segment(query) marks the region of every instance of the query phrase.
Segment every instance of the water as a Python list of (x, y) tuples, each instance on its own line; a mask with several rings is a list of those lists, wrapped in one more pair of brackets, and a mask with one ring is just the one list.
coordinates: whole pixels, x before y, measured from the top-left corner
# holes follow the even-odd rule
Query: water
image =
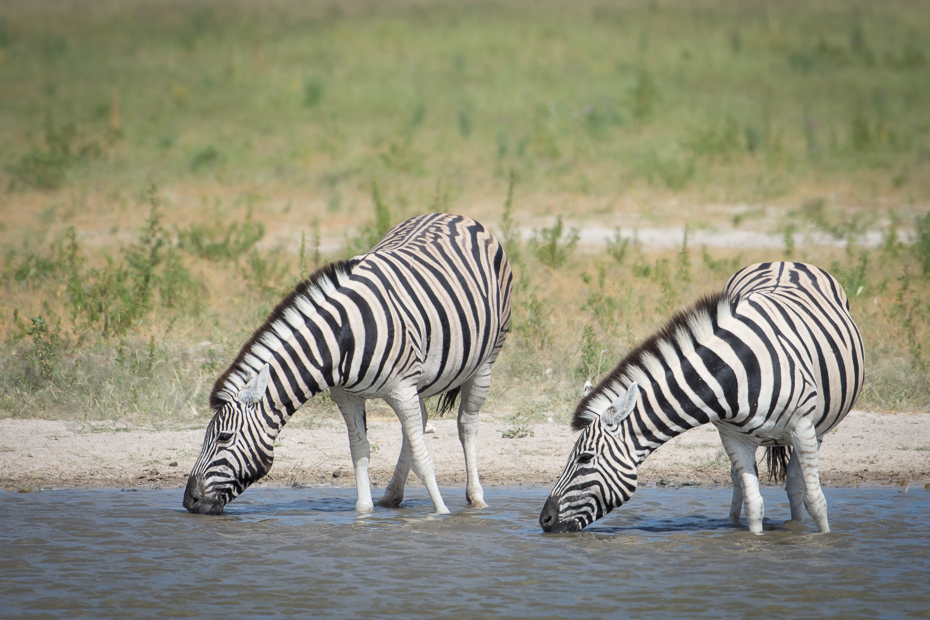
[(353, 489), (313, 488), (257, 488), (249, 490), (218, 517), (187, 514), (180, 506), (182, 490), (63, 490), (32, 494), (0, 493), (0, 616), (5, 618), (142, 617), (321, 617), (352, 618), (503, 617), (562, 618), (627, 617), (649, 618), (690, 617), (926, 617), (930, 612), (930, 492), (922, 489), (826, 489), (833, 532), (824, 536), (793, 522), (777, 530), (789, 510), (782, 490), (765, 488), (767, 531), (758, 537), (726, 523), (730, 492), (726, 489), (641, 489), (627, 505), (579, 534), (542, 535), (536, 519), (549, 489), (538, 487), (488, 488), (489, 510), (468, 510), (462, 489), (443, 489), (453, 516), (430, 516), (431, 505), (424, 491), (411, 488), (404, 508), (357, 516)]

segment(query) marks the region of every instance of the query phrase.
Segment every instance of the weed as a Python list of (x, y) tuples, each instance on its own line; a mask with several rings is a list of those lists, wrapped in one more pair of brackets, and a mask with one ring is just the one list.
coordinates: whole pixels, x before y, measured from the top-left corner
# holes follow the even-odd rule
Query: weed
[(730, 461), (727, 454), (723, 448), (719, 448), (713, 458), (701, 459), (696, 463), (693, 466), (698, 469), (723, 470), (730, 470)]
[(709, 157), (721, 156), (725, 159), (740, 149), (739, 134), (739, 126), (735, 119), (728, 116), (722, 129), (711, 127), (704, 129), (698, 129), (692, 132), (691, 136), (683, 141), (683, 145), (691, 150), (695, 155)]
[(870, 148), (872, 141), (872, 134), (870, 130), (870, 125), (864, 111), (861, 106), (857, 108), (851, 122), (850, 129), (851, 143), (854, 150), (862, 152)]
[(534, 291), (528, 291), (517, 302), (517, 306), (523, 316), (515, 322), (514, 331), (521, 336), (524, 346), (535, 351), (540, 351), (550, 346), (552, 341), (548, 328), (546, 307)]
[(511, 263), (520, 265), (522, 257), (520, 235), (512, 216), (514, 190), (516, 179), (516, 173), (512, 168), (510, 171), (507, 195), (504, 205), (503, 215), (500, 222), (502, 237), (501, 241)]
[(60, 327), (57, 322), (54, 329), (50, 330), (44, 318), (40, 316), (31, 319), (31, 326), (26, 333), (32, 338), (33, 350), (25, 357), (31, 362), (38, 366), (38, 372), (42, 379), (48, 382), (52, 381), (57, 372), (59, 364)]
[(623, 262), (630, 242), (629, 238), (622, 238), (620, 228), (616, 227), (613, 239), (607, 238), (605, 241), (607, 253), (613, 258), (615, 262), (619, 264)]
[(473, 122), (469, 113), (464, 110), (459, 110), (457, 114), (458, 124), (458, 131), (463, 138), (467, 138), (471, 135), (473, 127)]
[(930, 211), (921, 218), (919, 217), (915, 218), (916, 239), (913, 245), (911, 246), (913, 254), (922, 268), (922, 278), (926, 280), (930, 279)]
[(372, 199), (375, 215), (375, 221), (360, 228), (357, 235), (353, 238), (348, 240), (347, 247), (350, 256), (366, 253), (380, 241), (392, 226), (392, 222), (389, 208), (382, 198), (377, 182), (372, 181)]
[(7, 164), (6, 168), (16, 180), (24, 186), (47, 190), (59, 188), (64, 182), (68, 171), (78, 161), (99, 156), (102, 150), (99, 140), (89, 139), (82, 146), (77, 146), (77, 130), (73, 123), (57, 126), (51, 114), (46, 114), (44, 133), (44, 145), (37, 145), (14, 162)]
[(647, 69), (641, 68), (638, 74), (636, 85), (632, 93), (633, 99), (633, 116), (639, 120), (645, 119), (653, 110), (657, 96), (657, 91), (654, 80)]
[(322, 82), (319, 77), (315, 76), (307, 80), (304, 85), (303, 96), (303, 103), (305, 107), (312, 108), (317, 107), (321, 102), (323, 98), (324, 90)]
[(794, 225), (789, 224), (785, 227), (783, 236), (785, 245), (784, 256), (785, 260), (793, 260), (795, 251), (795, 241), (794, 237), (796, 230)]
[(677, 268), (676, 277), (679, 280), (687, 283), (691, 283), (691, 267), (690, 256), (688, 250), (688, 226), (685, 226), (682, 246), (676, 257)]
[(286, 292), (281, 284), (290, 281), (286, 276), (287, 268), (279, 262), (276, 256), (265, 256), (253, 249), (249, 254), (246, 263), (242, 270), (242, 276), (245, 281), (250, 283), (262, 298), (268, 299), (281, 295)]
[(588, 380), (596, 382), (601, 373), (604, 361), (604, 355), (609, 351), (596, 336), (594, 329), (589, 325), (584, 325), (582, 333), (582, 346), (581, 353), (578, 365), (575, 370), (575, 377), (581, 380)]
[(831, 273), (840, 283), (849, 296), (858, 296), (864, 293), (868, 294), (868, 284), (867, 271), (870, 257), (870, 253), (864, 249), (859, 256), (858, 263), (854, 266), (848, 269), (843, 269), (838, 261), (833, 261), (831, 267)]
[(217, 203), (217, 214), (214, 222), (209, 225), (193, 225), (187, 230), (176, 229), (180, 247), (191, 254), (214, 261), (233, 260), (249, 251), (265, 234), (264, 224), (253, 222), (251, 208), (247, 212), (245, 219), (242, 223), (229, 220), (228, 216), (222, 217)]
[(543, 228), (540, 232), (534, 231), (534, 236), (530, 243), (530, 249), (542, 264), (552, 269), (558, 268), (564, 265), (575, 248), (580, 237), (580, 231), (576, 228), (571, 228), (564, 240), (562, 239), (564, 228), (561, 215), (557, 217), (556, 224), (550, 228)]
[(917, 327), (918, 317), (922, 309), (921, 299), (912, 291), (910, 275), (905, 268), (903, 275), (899, 278), (900, 286), (892, 308), (892, 316), (900, 319), (912, 363), (915, 369), (922, 373), (926, 374), (928, 367), (923, 352), (923, 340), (918, 333)]
[(754, 154), (759, 149), (765, 145), (765, 132), (757, 126), (753, 125), (747, 125), (744, 129), (745, 148), (750, 154)]
[(219, 162), (221, 156), (219, 150), (211, 144), (196, 151), (191, 159), (190, 170), (195, 173), (207, 167)]
[(531, 430), (526, 422), (513, 420), (513, 428), (506, 430), (502, 432), (502, 438), (507, 439), (518, 439), (530, 437), (534, 437), (535, 433)]
[(661, 315), (666, 315), (672, 311), (680, 302), (679, 295), (672, 285), (669, 273), (669, 263), (668, 259), (661, 259), (656, 262), (653, 272), (653, 278), (660, 287), (660, 295), (658, 299), (658, 307)]

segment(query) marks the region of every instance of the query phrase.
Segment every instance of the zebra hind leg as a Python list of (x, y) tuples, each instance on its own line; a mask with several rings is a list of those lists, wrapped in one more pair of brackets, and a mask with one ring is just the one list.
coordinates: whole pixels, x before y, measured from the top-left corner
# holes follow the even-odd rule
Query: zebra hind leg
[(828, 521), (826, 500), (820, 485), (819, 474), (819, 442), (813, 425), (808, 416), (799, 418), (791, 435), (792, 444), (797, 455), (802, 480), (803, 496), (803, 501), (807, 511), (814, 520), (820, 532), (825, 533), (830, 531)]
[(349, 438), (350, 448), (356, 480), (357, 494), (356, 511), (361, 512), (371, 512), (373, 508), (368, 470), (370, 458), (370, 445), (368, 440), (365, 416), (365, 399), (346, 393), (340, 389), (332, 388), (331, 394), (345, 420)]
[[(405, 433), (403, 433), (402, 446), (395, 469), (382, 497), (377, 502), (378, 507), (397, 508), (403, 500), (406, 482), (411, 468), (412, 456), (409, 442)], [(422, 421), (425, 430), (427, 420), (427, 414), (424, 401), (420, 397), (419, 402)]]
[(741, 437), (736, 437), (724, 433), (720, 433), (721, 440), (731, 462), (731, 475), (734, 470), (740, 486), (749, 531), (753, 533), (761, 533), (764, 514), (763, 500), (759, 488), (759, 483), (755, 459), (757, 445)]
[(477, 464), (476, 445), (479, 420), (479, 411), (487, 396), (490, 384), (491, 363), (487, 362), (471, 378), (462, 385), (461, 394), (461, 400), (458, 412), (457, 422), (459, 438), (463, 448), (465, 460), (467, 481), (466, 486), (466, 499), (472, 507), (480, 508), (487, 507), (484, 497), (483, 489), (480, 483)]
[(737, 523), (739, 522), (743, 501), (742, 490), (739, 478), (735, 466), (731, 464), (730, 472), (733, 488), (731, 504), (729, 516), (729, 521), (733, 523)]
[(803, 498), (804, 494), (804, 483), (797, 451), (793, 451), (787, 465), (786, 482), (786, 490), (789, 502), (791, 517), (793, 521), (804, 522)]
[(424, 425), (420, 407), (420, 401), (415, 384), (398, 390), (385, 399), (395, 412), (401, 422), (405, 436), (408, 441), (413, 470), (427, 488), (435, 510), (436, 514), (450, 514), (442, 498), (436, 480), (434, 465), (425, 444), (423, 431)]

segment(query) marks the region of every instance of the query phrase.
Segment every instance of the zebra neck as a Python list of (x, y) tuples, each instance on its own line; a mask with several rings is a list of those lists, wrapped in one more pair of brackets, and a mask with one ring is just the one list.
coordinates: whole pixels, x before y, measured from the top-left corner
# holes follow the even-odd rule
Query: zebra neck
[(341, 376), (338, 366), (338, 357), (334, 360), (327, 354), (324, 360), (315, 358), (311, 350), (305, 349), (298, 355), (295, 343), (292, 347), (289, 343), (276, 353), (273, 361), (269, 362), (271, 366), (271, 379), (268, 386), (268, 402), (274, 410), (280, 412), (283, 417), (282, 426), (294, 412), (313, 397), (341, 383)]
[(625, 431), (629, 452), (633, 456), (637, 466), (659, 447), (674, 438), (693, 428), (706, 424), (710, 421), (708, 417), (704, 412), (698, 410), (669, 413), (666, 409), (658, 410), (654, 409), (649, 396), (644, 394), (642, 400), (642, 405), (638, 406), (630, 416), (622, 422), (626, 425)]

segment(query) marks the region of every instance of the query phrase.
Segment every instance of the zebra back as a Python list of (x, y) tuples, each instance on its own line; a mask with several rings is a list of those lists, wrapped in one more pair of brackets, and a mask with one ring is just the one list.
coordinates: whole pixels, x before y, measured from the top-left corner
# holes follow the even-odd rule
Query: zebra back
[(323, 267), (287, 295), (242, 348), (231, 366), (218, 378), (211, 395), (211, 404), (216, 410), (231, 400), (248, 380), (266, 364), (272, 366), (265, 411), (281, 411), (285, 419), (311, 396), (334, 385), (367, 397), (379, 395), (391, 379), (409, 372), (419, 372), (418, 390), (424, 398), (453, 390), (470, 377), (481, 364), (496, 359), (510, 326), (512, 274), (502, 247), (488, 229), (468, 217), (442, 214), (432, 214), (412, 218), (392, 228), (369, 253)]

